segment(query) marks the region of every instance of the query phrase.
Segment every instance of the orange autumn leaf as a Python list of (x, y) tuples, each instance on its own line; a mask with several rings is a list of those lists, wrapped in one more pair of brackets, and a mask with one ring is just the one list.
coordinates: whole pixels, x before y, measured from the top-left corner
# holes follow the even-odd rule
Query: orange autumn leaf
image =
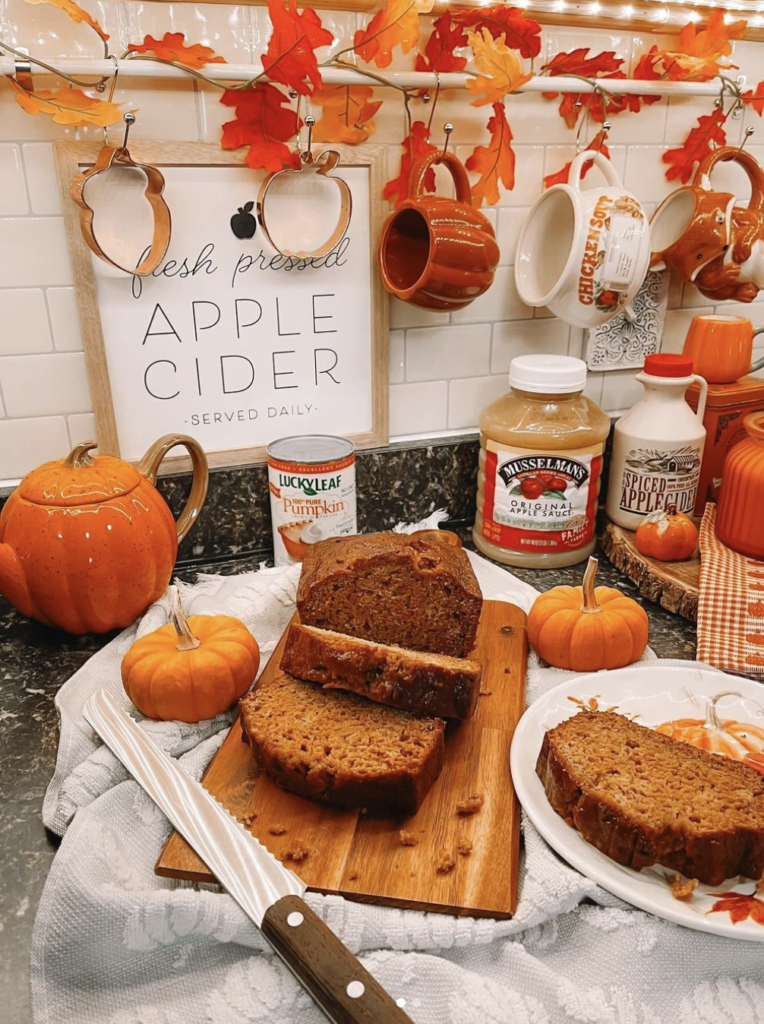
[(322, 115), (313, 128), (312, 138), (318, 142), (331, 142), (355, 145), (365, 141), (375, 132), (375, 125), (371, 119), (382, 105), (382, 101), (370, 102), (374, 94), (370, 86), (348, 86), (334, 85), (325, 87), (313, 95), (313, 102), (322, 107)]
[(417, 45), (420, 32), (420, 14), (429, 13), (434, 5), (434, 0), (387, 0), (385, 6), (376, 14), (365, 28), (357, 31), (354, 36), (354, 52), (367, 63), (374, 63), (381, 68), (389, 66), (392, 60), (392, 51), (399, 46), (403, 53), (407, 53)]
[(128, 50), (140, 54), (149, 54), (161, 59), (178, 63), (190, 68), (200, 69), (211, 63), (226, 63), (225, 58), (215, 54), (212, 48), (199, 44), (186, 45), (185, 34), (179, 32), (175, 33), (166, 32), (161, 40), (155, 39), (150, 35), (146, 35), (142, 43), (138, 44), (129, 43)]
[(95, 19), (72, 0), (25, 0), (29, 4), (49, 3), (58, 8), (68, 15), (70, 19), (77, 23), (83, 23), (94, 29), (101, 38), (105, 41), (109, 40), (109, 36)]
[(711, 13), (706, 27), (698, 30), (694, 24), (690, 23), (684, 27), (679, 35), (677, 49), (672, 51), (658, 51), (662, 58), (663, 70), (670, 80), (685, 80), (690, 78), (698, 80), (707, 80), (737, 65), (722, 62), (722, 58), (729, 57), (733, 51), (730, 40), (741, 38), (744, 34), (748, 22), (741, 20), (725, 25), (725, 13), (717, 9)]
[[(413, 123), (410, 134), (402, 141), (403, 152), (401, 158), (400, 171), (398, 177), (387, 182), (383, 192), (384, 199), (395, 199), (396, 208), (408, 197), (411, 169), (415, 160), (437, 149), (429, 142), (430, 130), (424, 122), (418, 121)], [(435, 175), (434, 168), (430, 167), (427, 171), (424, 178), (424, 187), (427, 192), (435, 192)]]
[(333, 34), (323, 27), (319, 16), (309, 6), (298, 12), (295, 0), (289, 0), (289, 8), (285, 4), (285, 0), (268, 0), (268, 9), (273, 31), (269, 39), (267, 50), (262, 59), (263, 67), (270, 79), (283, 84), (303, 95), (312, 95), (316, 88), (320, 88), (322, 81), (315, 53), (315, 48), (332, 45)]
[(725, 912), (729, 913), (732, 923), (738, 923), (750, 919), (761, 925), (764, 925), (764, 902), (752, 894), (747, 894), (730, 891), (729, 892), (713, 893), (709, 895), (722, 898), (715, 902), (707, 913)]
[(236, 118), (224, 124), (221, 144), (223, 149), (236, 149), (246, 146), (250, 147), (245, 163), (252, 168), (278, 171), (287, 166), (296, 167), (299, 157), (285, 144), (295, 136), (301, 124), (287, 97), (276, 87), (268, 83), (259, 83), (253, 88), (238, 91), (226, 90), (221, 98), (222, 105), (235, 108)]
[[(546, 189), (557, 184), (566, 184), (568, 181), (570, 169), (572, 161), (568, 161), (559, 172), (548, 175), (544, 178), (544, 185)], [(609, 149), (605, 143), (606, 132), (600, 131), (585, 148), (590, 151), (598, 150), (609, 159), (610, 155)], [(584, 164), (581, 175), (582, 181), (593, 165), (591, 161)]]
[(500, 198), (499, 183), (507, 190), (513, 189), (515, 182), (515, 154), (511, 147), (512, 135), (502, 103), (494, 103), (492, 116), (487, 124), (491, 137), (489, 146), (477, 146), (465, 164), (468, 170), (478, 172), (480, 176), (477, 182), (472, 185), (473, 204), (479, 207), (485, 202), (490, 205), (498, 203)]
[(90, 97), (78, 89), (64, 88), (57, 90), (43, 90), (36, 92), (30, 92), (22, 88), (13, 78), (8, 77), (9, 83), (16, 93), (16, 102), (29, 114), (47, 114), (55, 123), (75, 127), (89, 125), (108, 127), (119, 121), (123, 113), (119, 105)]
[(756, 86), (755, 91), (749, 90), (743, 94), (743, 99), (745, 103), (752, 106), (756, 113), (761, 117), (764, 113), (764, 80)]
[(687, 183), (693, 175), (696, 164), (711, 153), (713, 145), (722, 146), (726, 141), (726, 134), (723, 126), (726, 120), (726, 116), (720, 107), (712, 114), (699, 116), (697, 126), (690, 131), (682, 146), (666, 151), (661, 158), (669, 166), (665, 174), (666, 180), (680, 179), (682, 183)]
[(503, 34), (496, 39), (492, 37), (488, 29), (484, 28), (481, 34), (471, 32), (468, 38), (474, 54), (474, 62), (481, 74), (467, 82), (467, 89), (475, 98), (472, 105), (479, 106), (500, 101), (507, 94), (515, 91), (533, 76), (525, 72), (520, 58), (517, 53), (505, 44)]

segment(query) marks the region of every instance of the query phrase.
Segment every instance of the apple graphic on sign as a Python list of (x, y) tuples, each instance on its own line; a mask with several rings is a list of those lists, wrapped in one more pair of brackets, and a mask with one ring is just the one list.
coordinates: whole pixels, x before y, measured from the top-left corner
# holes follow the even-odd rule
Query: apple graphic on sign
[(231, 217), (231, 228), (235, 236), (240, 239), (250, 239), (254, 236), (256, 229), (256, 220), (251, 212), (254, 207), (254, 201), (249, 201), (242, 207), (238, 208), (238, 212)]

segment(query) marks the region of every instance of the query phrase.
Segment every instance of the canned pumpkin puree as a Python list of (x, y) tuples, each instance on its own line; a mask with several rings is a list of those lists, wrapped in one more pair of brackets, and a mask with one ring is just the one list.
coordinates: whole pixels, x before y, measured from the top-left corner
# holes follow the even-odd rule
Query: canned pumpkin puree
[(267, 457), (275, 564), (279, 566), (301, 562), (309, 545), (330, 537), (357, 534), (355, 463), (355, 445), (346, 438), (324, 435), (305, 435), (278, 439), (267, 446)]

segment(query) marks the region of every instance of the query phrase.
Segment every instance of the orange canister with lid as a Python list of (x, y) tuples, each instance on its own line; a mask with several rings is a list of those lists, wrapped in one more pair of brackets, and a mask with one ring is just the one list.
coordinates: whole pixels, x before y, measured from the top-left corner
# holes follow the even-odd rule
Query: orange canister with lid
[(747, 436), (730, 450), (724, 463), (722, 485), (717, 507), (715, 526), (717, 536), (725, 545), (737, 552), (758, 560), (764, 559), (764, 532), (761, 525), (762, 509), (764, 505), (764, 413), (752, 413), (745, 418), (744, 425)]
[(572, 565), (591, 555), (595, 545), (595, 527), (604, 447), (611, 425), (607, 414), (583, 394), (587, 373), (586, 363), (573, 357), (537, 354), (517, 357), (510, 364), (509, 378), (510, 392), (489, 406), (481, 413), (477, 513), (472, 537), (480, 552), (504, 564), (542, 568)]

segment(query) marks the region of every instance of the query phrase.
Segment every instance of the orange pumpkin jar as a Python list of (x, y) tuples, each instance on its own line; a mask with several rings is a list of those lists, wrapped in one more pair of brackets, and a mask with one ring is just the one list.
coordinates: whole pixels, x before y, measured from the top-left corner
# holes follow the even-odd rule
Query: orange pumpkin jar
[(716, 513), (716, 535), (727, 547), (746, 556), (764, 560), (764, 531), (762, 527), (762, 510), (764, 506), (764, 414), (760, 412), (748, 415), (743, 422), (747, 436), (730, 450), (724, 463), (722, 486)]
[[(0, 592), (23, 614), (75, 634), (100, 633), (129, 625), (165, 591), (174, 566), (179, 542), (194, 523), (207, 492), (208, 474), (205, 453), (192, 438), (169, 434), (151, 447), (138, 467), (110, 456), (90, 457), (95, 441), (77, 445), (65, 459), (44, 464), (28, 474), (7, 501), (0, 517)], [(154, 484), (160, 462), (175, 445), (185, 445), (192, 457), (194, 478), (188, 503), (177, 522)]]

